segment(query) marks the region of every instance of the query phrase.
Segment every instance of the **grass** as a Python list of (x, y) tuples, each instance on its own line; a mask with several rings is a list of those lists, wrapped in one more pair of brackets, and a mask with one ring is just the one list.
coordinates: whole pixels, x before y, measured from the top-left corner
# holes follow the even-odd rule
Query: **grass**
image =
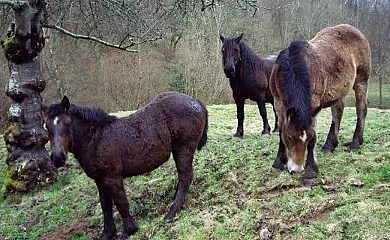
[[(367, 117), (364, 144), (360, 150), (351, 153), (342, 145), (332, 154), (322, 154), (319, 150), (325, 140), (330, 122), (330, 110), (323, 110), (318, 118), (318, 155), (320, 174), (315, 185), (311, 187), (302, 186), (302, 175), (291, 175), (286, 172), (271, 174), (270, 169), (277, 152), (278, 136), (261, 136), (261, 123), (256, 105), (247, 105), (243, 139), (232, 138), (236, 128), (235, 105), (208, 106), (210, 115), (209, 140), (204, 150), (197, 152), (195, 160), (195, 176), (185, 207), (172, 224), (163, 223), (162, 218), (167, 212), (174, 196), (174, 190), (177, 180), (174, 162), (170, 161), (152, 173), (126, 180), (126, 186), (131, 210), (140, 224), (140, 230), (130, 239), (267, 239), (260, 236), (265, 234), (274, 239), (390, 239), (390, 233), (390, 151), (390, 110), (370, 109)], [(70, 158), (66, 167), (60, 170), (58, 183), (48, 188), (37, 192), (5, 199), (0, 202), (0, 239), (90, 239), (98, 236), (102, 229), (102, 214), (95, 185), (82, 171), (74, 159)], [(356, 120), (354, 108), (346, 108), (340, 133), (340, 143), (351, 140)], [(5, 146), (1, 140), (0, 185), (3, 183), (5, 166)], [(270, 125), (273, 126), (273, 111), (267, 106)], [(116, 212), (115, 217), (118, 229), (121, 229), (119, 216)]]
[[(378, 82), (373, 81), (370, 79), (368, 94), (369, 106), (372, 108), (378, 108), (380, 96), (379, 95), (379, 86)], [(390, 84), (388, 83), (383, 83), (382, 86), (382, 108), (386, 109), (390, 109)], [(355, 100), (354, 91), (350, 91), (349, 93), (344, 100), (345, 105), (351, 107), (355, 106)]]

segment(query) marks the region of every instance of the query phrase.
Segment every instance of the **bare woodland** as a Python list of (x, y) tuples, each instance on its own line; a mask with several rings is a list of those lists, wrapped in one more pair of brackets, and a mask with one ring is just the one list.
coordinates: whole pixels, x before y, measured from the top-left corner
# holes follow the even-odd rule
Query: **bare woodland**
[[(309, 1), (288, 0), (272, 1), (233, 1), (228, 0), (212, 1), (124, 1), (66, 1), (47, 1), (52, 22), (77, 34), (96, 37), (108, 42), (119, 44), (125, 39), (123, 46), (134, 44), (129, 52), (105, 46), (97, 42), (77, 39), (51, 28), (45, 28), (47, 36), (46, 45), (42, 53), (42, 70), (47, 86), (43, 94), (45, 101), (49, 103), (59, 99), (66, 94), (75, 102), (99, 107), (110, 112), (114, 111), (136, 109), (157, 93), (169, 89), (181, 91), (200, 98), (210, 104), (231, 103), (230, 89), (221, 69), (219, 33), (227, 35), (237, 35), (243, 32), (245, 39), (260, 56), (276, 54), (289, 43), (292, 38), (310, 40), (321, 28), (341, 23), (348, 23), (357, 27), (369, 38), (373, 54), (373, 81), (389, 82), (386, 76), (389, 71), (390, 39), (390, 0), (377, 0), (359, 1), (355, 0)], [(1, 32), (6, 33), (13, 14), (8, 7), (2, 7)], [(3, 79), (1, 86), (4, 86), (9, 76), (7, 61), (2, 57), (0, 75)], [(128, 16), (121, 16), (115, 9), (115, 2), (124, 2), (128, 8)], [(2, 117), (6, 116), (7, 104), (2, 104)], [(6, 93), (0, 92), (2, 102), (7, 103)]]
[[(46, 83), (45, 89), (41, 94), (47, 104), (60, 100), (64, 94), (77, 104), (99, 107), (108, 112), (136, 109), (146, 103), (150, 98), (163, 91), (170, 90), (183, 92), (202, 100), (207, 104), (223, 104), (232, 102), (231, 91), (227, 80), (222, 72), (219, 35), (236, 36), (244, 32), (244, 40), (261, 56), (277, 54), (293, 39), (309, 40), (322, 28), (342, 23), (347, 23), (353, 25), (363, 32), (370, 41), (372, 52), (373, 73), (370, 82), (379, 85), (379, 100), (370, 101), (371, 106), (384, 107), (381, 101), (381, 95), (390, 93), (382, 87), (390, 83), (388, 76), (390, 71), (390, 0), (332, 0), (328, 1), (314, 0), (303, 1), (299, 0), (219, 0), (197, 1), (171, 0), (91, 0), (85, 1), (59, 0), (35, 1), (30, 0), (30, 5), (40, 1), (46, 4), (41, 23), (45, 43), (40, 55), (41, 77)], [(8, 2), (24, 2), (16, 0), (2, 0), (0, 7), (0, 31), (4, 37), (8, 32), (15, 13)], [(0, 91), (0, 127), (4, 129), (8, 122), (8, 110), (12, 102), (4, 91)], [(0, 85), (4, 90), (10, 76), (9, 63), (5, 57), (1, 57), (0, 77), (3, 79)]]

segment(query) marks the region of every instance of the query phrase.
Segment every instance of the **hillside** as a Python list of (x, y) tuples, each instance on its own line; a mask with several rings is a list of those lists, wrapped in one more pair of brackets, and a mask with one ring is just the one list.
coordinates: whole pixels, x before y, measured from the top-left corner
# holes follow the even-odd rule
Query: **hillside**
[[(330, 154), (322, 154), (319, 149), (325, 140), (331, 119), (329, 109), (322, 111), (318, 118), (318, 143), (317, 148), (320, 172), (319, 178), (313, 187), (301, 186), (302, 175), (291, 175), (286, 172), (278, 173), (270, 173), (271, 165), (276, 155), (278, 143), (278, 135), (261, 136), (261, 122), (256, 105), (245, 105), (244, 139), (233, 138), (236, 126), (235, 105), (215, 105), (208, 107), (210, 116), (209, 135), (208, 143), (204, 149), (196, 154), (195, 165), (195, 176), (185, 208), (178, 216), (175, 222), (168, 224), (163, 223), (162, 219), (173, 199), (177, 177), (174, 162), (170, 161), (152, 173), (126, 180), (127, 195), (130, 202), (131, 213), (135, 216), (140, 225), (140, 230), (132, 239), (268, 239), (260, 235), (268, 235), (275, 239), (357, 239), (386, 239), (390, 238), (390, 141), (390, 110), (370, 109), (367, 117), (363, 148), (356, 152), (349, 152), (344, 146), (339, 146), (336, 151)], [(72, 157), (65, 168), (61, 169), (58, 183), (49, 188), (33, 194), (0, 200), (0, 239), (91, 239), (99, 235), (103, 227), (101, 212), (96, 186), (82, 171)], [(345, 108), (339, 139), (341, 144), (352, 139), (355, 121), (355, 108)], [(6, 151), (3, 140), (0, 140), (0, 185), (4, 182), (5, 159)], [(274, 126), (272, 110), (268, 105), (268, 115), (271, 119), (270, 125)], [(115, 216), (118, 231), (120, 228), (120, 218), (116, 211)]]

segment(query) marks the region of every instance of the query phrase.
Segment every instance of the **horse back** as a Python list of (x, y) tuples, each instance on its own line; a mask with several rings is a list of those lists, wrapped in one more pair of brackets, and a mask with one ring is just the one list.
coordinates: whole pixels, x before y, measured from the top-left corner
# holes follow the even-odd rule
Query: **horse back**
[[(309, 67), (312, 80), (313, 103), (313, 107), (321, 105), (325, 107), (332, 105), (335, 101), (344, 98), (355, 84), (367, 84), (369, 74), (371, 67), (371, 52), (368, 40), (365, 37), (359, 30), (352, 26), (346, 24), (343, 24), (326, 28), (319, 32), (309, 43), (307, 48), (303, 50), (303, 54)], [(358, 76), (363, 75), (363, 77)]]
[(133, 176), (143, 174), (152, 171), (168, 160), (174, 144), (178, 142), (186, 145), (194, 151), (198, 145), (203, 133), (205, 122), (205, 113), (202, 106), (195, 100), (184, 94), (168, 92), (159, 95), (141, 109), (127, 117), (119, 119), (113, 124), (107, 127), (97, 149), (100, 149), (97, 155), (97, 161), (101, 166), (108, 165), (113, 170), (125, 177)]
[(256, 56), (256, 58), (242, 62), (238, 70), (238, 75), (236, 78), (230, 79), (230, 85), (232, 89), (234, 96), (238, 96), (246, 99), (248, 98), (253, 101), (260, 101), (273, 102), (273, 98), (269, 88), (269, 79), (272, 72), (273, 67), (275, 63), (274, 59), (260, 58)]

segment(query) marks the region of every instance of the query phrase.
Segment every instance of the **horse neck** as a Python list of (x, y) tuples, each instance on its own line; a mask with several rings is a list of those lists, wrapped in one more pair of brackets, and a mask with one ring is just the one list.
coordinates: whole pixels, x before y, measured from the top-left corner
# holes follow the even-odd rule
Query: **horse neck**
[(70, 150), (75, 156), (80, 161), (79, 157), (86, 153), (85, 148), (90, 148), (92, 143), (93, 144), (97, 144), (97, 141), (94, 141), (94, 135), (100, 131), (102, 127), (96, 126), (90, 123), (88, 123), (77, 117), (72, 117), (72, 130), (73, 128), (72, 137), (72, 145)]
[(247, 46), (246, 47), (246, 53), (241, 55), (241, 60), (239, 61), (238, 68), (237, 70), (241, 71), (243, 77), (252, 75), (255, 71), (263, 71), (264, 67), (264, 61), (260, 58)]

